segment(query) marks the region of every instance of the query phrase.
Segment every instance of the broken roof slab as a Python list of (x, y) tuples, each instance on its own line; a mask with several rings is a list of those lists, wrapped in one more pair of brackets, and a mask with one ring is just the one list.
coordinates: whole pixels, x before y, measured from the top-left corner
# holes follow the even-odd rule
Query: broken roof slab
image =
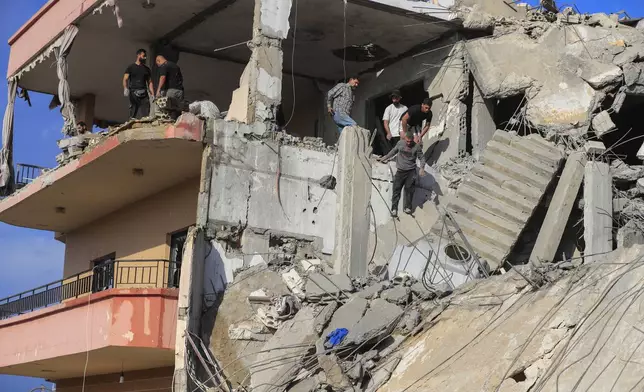
[(534, 41), (519, 32), (501, 37), (473, 40), (466, 43), (466, 47), (473, 66), (473, 73), (485, 97), (503, 98), (527, 92), (530, 96), (527, 100), (527, 116), (532, 125), (538, 128), (562, 131), (589, 123), (591, 113), (595, 103), (596, 93), (584, 80), (569, 72), (559, 68), (559, 56), (549, 48)]
[[(19, 85), (29, 90), (51, 94), (57, 94), (58, 82), (53, 54), (39, 58), (69, 24), (74, 23), (80, 28), (68, 57), (68, 79), (73, 99), (88, 94), (96, 95), (95, 118), (116, 123), (127, 120), (127, 100), (123, 99), (120, 81), (126, 66), (133, 61), (137, 48), (151, 49), (152, 44), (170, 45), (179, 51), (179, 64), (183, 69), (186, 98), (190, 100), (210, 100), (225, 111), (251, 53), (244, 43), (252, 38), (254, 1), (228, 0), (185, 0), (178, 2), (171, 0), (155, 0), (152, 8), (143, 7), (140, 1), (119, 2), (120, 29), (112, 8), (96, 1), (69, 0), (63, 3), (52, 0), (53, 4), (12, 38), (8, 75), (16, 75), (27, 66), (28, 72), (22, 73)], [(293, 72), (299, 76), (328, 82), (342, 78), (347, 73), (354, 74), (373, 67), (381, 61), (394, 58), (424, 42), (435, 40), (446, 32), (458, 28), (458, 23), (452, 22), (456, 15), (446, 9), (453, 1), (418, 2), (409, 0), (354, 0), (347, 3), (310, 0), (297, 5), (297, 22), (292, 9), (289, 36), (283, 43), (284, 52), (289, 53), (295, 48), (294, 63), (285, 66), (286, 73)], [(357, 45), (368, 57), (363, 61), (343, 61), (341, 53), (344, 45)], [(372, 50), (364, 47), (383, 49), (371, 58)], [(401, 28), (412, 24), (414, 28)]]

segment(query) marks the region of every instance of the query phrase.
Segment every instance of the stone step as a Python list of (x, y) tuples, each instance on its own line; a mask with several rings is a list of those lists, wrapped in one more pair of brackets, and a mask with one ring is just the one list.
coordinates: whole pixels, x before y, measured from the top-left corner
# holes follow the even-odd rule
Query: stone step
[(483, 165), (477, 165), (471, 170), (471, 175), (481, 178), (495, 184), (505, 190), (516, 193), (537, 204), (543, 194), (538, 188), (519, 182), (498, 171), (493, 168), (487, 167)]
[(527, 140), (542, 147), (549, 151), (553, 154), (562, 158), (564, 157), (562, 151), (554, 144), (548, 141), (539, 135), (537, 134), (531, 134), (524, 137), (523, 139)]
[(468, 218), (460, 214), (453, 213), (452, 216), (456, 221), (465, 235), (469, 238), (473, 237), (487, 243), (500, 249), (510, 248), (514, 245), (515, 239), (508, 235), (491, 229)]
[(530, 215), (530, 213), (517, 209), (502, 202), (488, 195), (483, 194), (465, 185), (460, 187), (455, 199), (462, 199), (463, 202), (471, 204), (492, 214), (497, 215), (511, 222), (513, 222), (519, 225), (525, 225)]
[(510, 146), (515, 149), (533, 156), (548, 162), (553, 165), (559, 166), (562, 156), (561, 152), (555, 148), (554, 149), (546, 147), (538, 142), (534, 142), (525, 137), (521, 137), (513, 136), (506, 132), (501, 131), (497, 131), (494, 135), (492, 140)]
[[(530, 138), (514, 136), (502, 131), (497, 131), (483, 153), (481, 158), (459, 187), (455, 196), (446, 208), (450, 213), (477, 254), (489, 262), (494, 270), (503, 262), (516, 243), (528, 220), (533, 213), (563, 161), (563, 154), (555, 146), (536, 135)], [(449, 241), (446, 233), (441, 234), (442, 222), (437, 222), (429, 232)], [(453, 240), (462, 245), (466, 244), (457, 235)], [(456, 227), (449, 227), (454, 232)]]
[(495, 169), (520, 182), (531, 185), (541, 190), (545, 190), (549, 182), (549, 178), (545, 177), (534, 171), (521, 166), (514, 162), (492, 151), (486, 149), (481, 160), (484, 165)]
[(522, 137), (518, 138), (519, 145), (524, 146), (527, 148), (534, 149), (540, 156), (547, 157), (554, 160), (554, 161), (559, 162), (566, 157), (562, 150), (553, 143), (549, 142), (537, 135), (528, 135), (530, 136)]
[(530, 170), (532, 170), (544, 177), (550, 177), (558, 170), (558, 165), (542, 159), (538, 159), (538, 158), (518, 150), (515, 148), (492, 140), (487, 144), (487, 149), (503, 156)]
[(516, 222), (512, 222), (478, 207), (470, 203), (465, 203), (460, 199), (456, 199), (450, 204), (449, 208), (456, 214), (463, 216), (492, 230), (497, 231), (505, 235), (516, 238), (521, 232), (523, 227)]
[(502, 201), (507, 204), (521, 210), (532, 210), (535, 203), (538, 203), (539, 199), (530, 198), (502, 188), (489, 180), (473, 175), (468, 175), (463, 183), (475, 189), (480, 192), (491, 196)]

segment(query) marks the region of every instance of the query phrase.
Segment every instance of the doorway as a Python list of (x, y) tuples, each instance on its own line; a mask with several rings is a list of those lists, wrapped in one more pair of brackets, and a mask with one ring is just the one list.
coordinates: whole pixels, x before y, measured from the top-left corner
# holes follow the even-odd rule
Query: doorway
[(91, 263), (93, 271), (92, 280), (92, 292), (95, 293), (113, 288), (114, 288), (114, 270), (115, 252), (94, 260)]
[[(390, 95), (391, 91), (368, 100), (367, 105), (367, 129), (371, 130), (376, 129), (376, 134), (373, 145), (373, 152), (377, 155), (384, 155), (390, 151), (393, 147), (390, 142), (386, 139), (386, 134), (382, 118), (386, 108), (391, 104)], [(424, 99), (428, 97), (428, 94), (424, 87), (424, 82), (422, 79), (397, 88), (400, 90), (402, 97), (401, 103), (408, 107), (421, 103)]]
[(178, 287), (179, 283), (181, 267), (184, 249), (187, 238), (188, 230), (187, 229), (170, 234), (170, 253), (168, 281), (168, 287)]

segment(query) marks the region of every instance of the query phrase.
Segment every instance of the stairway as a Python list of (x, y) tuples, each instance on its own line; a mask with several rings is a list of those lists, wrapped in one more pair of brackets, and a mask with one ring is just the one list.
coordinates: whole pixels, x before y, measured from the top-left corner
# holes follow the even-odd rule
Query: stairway
[[(497, 130), (487, 146), (481, 158), (459, 187), (455, 196), (445, 208), (458, 224), (475, 252), (489, 263), (492, 270), (497, 269), (509, 254), (534, 211), (557, 173), (564, 158), (563, 153), (554, 145), (536, 134), (525, 137), (514, 136), (504, 131)], [(444, 237), (442, 243), (448, 242), (447, 235), (443, 230), (443, 220), (439, 219), (431, 230), (431, 234)], [(455, 235), (456, 242), (464, 245), (459, 236)]]

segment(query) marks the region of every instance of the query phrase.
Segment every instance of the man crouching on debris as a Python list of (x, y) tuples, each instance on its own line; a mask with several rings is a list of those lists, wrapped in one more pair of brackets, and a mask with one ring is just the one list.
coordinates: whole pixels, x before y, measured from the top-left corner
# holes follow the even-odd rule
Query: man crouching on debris
[(396, 163), (397, 170), (394, 179), (391, 212), (392, 217), (398, 217), (398, 207), (403, 185), (405, 188), (405, 196), (403, 201), (404, 213), (412, 215), (412, 201), (415, 190), (416, 176), (416, 159), (420, 160), (420, 169), (419, 174), (421, 177), (425, 176), (425, 160), (421, 144), (415, 142), (413, 133), (409, 132), (404, 139), (399, 141), (393, 149), (386, 155), (377, 160), (386, 164), (393, 156), (397, 154)]

